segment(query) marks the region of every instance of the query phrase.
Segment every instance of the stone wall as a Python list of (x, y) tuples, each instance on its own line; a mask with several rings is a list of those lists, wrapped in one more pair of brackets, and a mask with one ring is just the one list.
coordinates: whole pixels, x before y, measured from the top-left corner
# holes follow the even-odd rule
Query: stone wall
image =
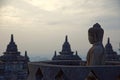
[(28, 80), (86, 80), (86, 79), (92, 72), (92, 75), (96, 77), (96, 79), (94, 80), (117, 80), (118, 77), (120, 77), (120, 66), (116, 66), (118, 65), (114, 66), (110, 65), (102, 66), (82, 66), (66, 65), (57, 65), (51, 64), (40, 62), (32, 62), (34, 63), (29, 63), (29, 73)]

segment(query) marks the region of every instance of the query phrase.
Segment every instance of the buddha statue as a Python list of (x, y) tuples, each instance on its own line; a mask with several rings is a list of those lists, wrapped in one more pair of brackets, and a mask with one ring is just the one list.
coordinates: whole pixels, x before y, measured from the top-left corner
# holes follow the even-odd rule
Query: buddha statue
[(98, 23), (97, 23), (93, 25), (93, 27), (88, 30), (88, 37), (89, 41), (92, 45), (92, 46), (88, 52), (87, 57), (87, 66), (99, 65), (103, 65), (104, 63), (104, 48), (102, 43), (103, 39), (104, 31)]

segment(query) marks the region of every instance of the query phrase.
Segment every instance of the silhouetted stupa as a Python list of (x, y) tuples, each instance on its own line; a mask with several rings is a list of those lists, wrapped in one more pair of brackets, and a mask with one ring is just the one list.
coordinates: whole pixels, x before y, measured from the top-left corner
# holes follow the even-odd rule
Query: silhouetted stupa
[(68, 36), (66, 36), (65, 39), (65, 41), (62, 47), (62, 51), (58, 53), (60, 53), (60, 55), (57, 55), (56, 50), (54, 55), (52, 59), (53, 60), (80, 60), (82, 59), (78, 56), (77, 51), (75, 55), (72, 53), (74, 53), (71, 49), (71, 47), (68, 41)]

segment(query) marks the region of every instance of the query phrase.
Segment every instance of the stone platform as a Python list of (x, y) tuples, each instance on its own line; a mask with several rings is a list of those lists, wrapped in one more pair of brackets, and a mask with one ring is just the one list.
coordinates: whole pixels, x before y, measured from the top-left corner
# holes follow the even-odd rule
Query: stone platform
[[(120, 65), (109, 65), (111, 63), (109, 61), (109, 64), (107, 63), (108, 65), (94, 66), (85, 66), (85, 63), (87, 62), (82, 61), (73, 61), (73, 63), (77, 62), (78, 63), (76, 64), (69, 64), (69, 62), (71, 63), (70, 59), (69, 61), (64, 60), (66, 61), (49, 61), (33, 62), (29, 63), (29, 73), (28, 80), (87, 80), (86, 78), (92, 75), (92, 77), (93, 77), (97, 78), (94, 80), (120, 80), (116, 78), (120, 77)], [(80, 63), (79, 65), (78, 62)]]

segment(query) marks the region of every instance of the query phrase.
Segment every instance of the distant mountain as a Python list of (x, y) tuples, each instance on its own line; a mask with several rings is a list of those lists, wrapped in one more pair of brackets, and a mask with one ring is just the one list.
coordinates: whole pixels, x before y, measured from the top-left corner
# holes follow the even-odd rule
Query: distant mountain
[(49, 60), (49, 59), (45, 57), (35, 56), (34, 57), (30, 57), (30, 61), (33, 61), (31, 62), (36, 61), (40, 61)]

